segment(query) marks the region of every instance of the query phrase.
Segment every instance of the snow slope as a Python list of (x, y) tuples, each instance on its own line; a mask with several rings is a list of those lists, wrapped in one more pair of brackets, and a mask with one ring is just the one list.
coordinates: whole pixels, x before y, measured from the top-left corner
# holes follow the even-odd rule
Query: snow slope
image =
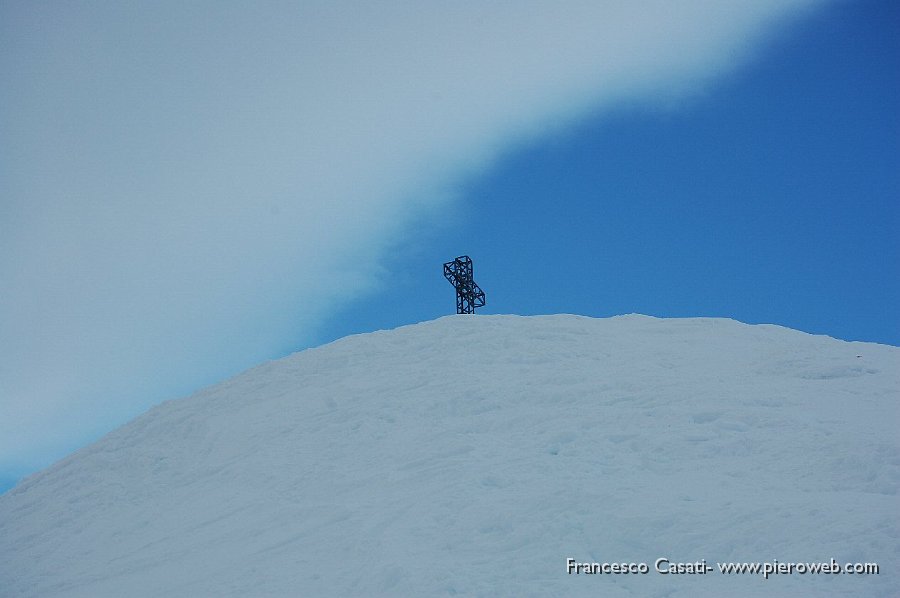
[[(900, 348), (845, 342), (773, 326), (752, 326), (721, 319), (662, 320), (638, 315), (596, 319), (573, 316), (453, 316), (390, 331), (354, 336), (269, 363), (187, 398), (162, 405), (0, 496), (0, 595), (7, 596), (661, 596), (900, 596), (900, 440)], [(684, 561), (878, 562), (879, 575), (661, 575), (652, 569), (658, 557)], [(565, 560), (648, 563), (649, 574), (567, 575)]]

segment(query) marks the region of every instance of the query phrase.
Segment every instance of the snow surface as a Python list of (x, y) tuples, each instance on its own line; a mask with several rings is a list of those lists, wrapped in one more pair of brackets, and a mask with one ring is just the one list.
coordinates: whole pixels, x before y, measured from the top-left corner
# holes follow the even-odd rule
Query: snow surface
[[(7, 596), (642, 596), (898, 596), (900, 552), (900, 406), (900, 348), (866, 343), (851, 343), (768, 325), (751, 326), (724, 319), (665, 320), (633, 315), (602, 319), (568, 316), (454, 316), (390, 331), (353, 336), (258, 367), (188, 398), (165, 403), (0, 496), (0, 595)], [(664, 556), (674, 561), (878, 562), (880, 575), (662, 575), (652, 571), (654, 560)], [(567, 575), (565, 560), (649, 563), (648, 575)]]

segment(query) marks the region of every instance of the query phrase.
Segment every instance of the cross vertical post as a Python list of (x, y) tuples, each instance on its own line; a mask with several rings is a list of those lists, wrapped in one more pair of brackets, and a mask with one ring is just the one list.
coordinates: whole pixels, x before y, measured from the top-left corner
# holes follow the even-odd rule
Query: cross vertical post
[(476, 307), (481, 307), (485, 305), (485, 294), (474, 281), (472, 259), (468, 256), (461, 256), (443, 265), (444, 276), (456, 289), (457, 314), (474, 314)]

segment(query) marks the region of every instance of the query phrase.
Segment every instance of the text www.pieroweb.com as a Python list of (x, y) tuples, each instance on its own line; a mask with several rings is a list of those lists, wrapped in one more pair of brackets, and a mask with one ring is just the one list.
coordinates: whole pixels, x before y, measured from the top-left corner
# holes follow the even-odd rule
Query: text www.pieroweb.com
[(845, 574), (868, 575), (881, 573), (878, 563), (850, 563), (840, 564), (833, 558), (828, 562), (784, 562), (776, 560), (765, 562), (732, 562), (709, 564), (705, 559), (692, 562), (675, 562), (663, 556), (655, 560), (652, 567), (646, 563), (624, 562), (580, 562), (570, 556), (566, 561), (567, 574), (648, 574), (651, 570), (658, 574), (687, 575), (706, 574), (717, 572), (724, 574), (748, 574), (761, 575), (766, 579), (774, 575), (813, 574)]

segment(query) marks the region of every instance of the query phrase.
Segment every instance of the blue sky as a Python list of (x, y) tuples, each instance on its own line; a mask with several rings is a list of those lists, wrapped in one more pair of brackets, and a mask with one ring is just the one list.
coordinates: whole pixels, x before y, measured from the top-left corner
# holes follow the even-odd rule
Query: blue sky
[(465, 185), (458, 211), (446, 223), (399, 243), (389, 259), (398, 266), (393, 293), (385, 290), (330, 321), (322, 338), (335, 338), (372, 326), (391, 327), (405, 323), (411, 308), (418, 319), (432, 318), (453, 309), (453, 290), (437, 277), (435, 264), (462, 251), (474, 257), (476, 278), (487, 293), (488, 305), (478, 313), (538, 314), (564, 312), (602, 317), (632, 312), (668, 317), (717, 316), (753, 323), (772, 323), (839, 338), (900, 345), (900, 280), (897, 263), (900, 253), (900, 77), (900, 7), (896, 3), (869, 1), (829, 5), (767, 44), (751, 62), (687, 97), (659, 102), (646, 97), (588, 117), (562, 133), (535, 141), (506, 155), (491, 171)]
[(590, 116), (560, 134), (534, 142), (507, 155), (490, 172), (466, 184), (453, 224), (415, 236), (391, 255), (392, 262), (404, 265), (397, 277), (396, 295), (386, 292), (367, 301), (364, 312), (354, 306), (328, 326), (329, 338), (364, 329), (373, 317), (384, 328), (402, 324), (411, 307), (424, 319), (454, 309), (452, 288), (435, 283), (435, 264), (462, 251), (474, 257), (476, 280), (487, 292), (488, 305), (478, 313), (538, 314), (564, 312), (604, 317), (633, 311), (663, 317), (717, 316), (753, 323), (772, 323), (839, 338), (900, 345), (900, 271), (900, 37), (900, 4), (866, 1), (828, 5), (764, 46), (753, 60), (687, 97), (660, 102), (645, 97)]
[(164, 399), (177, 398), (262, 361), (350, 334), (422, 321), (454, 312), (453, 291), (441, 275), (441, 263), (467, 252), (489, 303), (480, 313), (575, 313), (600, 317), (635, 312), (665, 317), (717, 316), (782, 325), (839, 338), (900, 344), (897, 271), (900, 150), (900, 11), (893, 1), (788, 2), (576, 3), (442, 7), (421, 2), (416, 9), (343, 3), (272, 4), (264, 11), (233, 3), (158, 3), (142, 7), (96, 2), (49, 7), (7, 2), (0, 9), (0, 76), (4, 82), (0, 126), (0, 273), (8, 285), (0, 304), (0, 488), (62, 457)]

